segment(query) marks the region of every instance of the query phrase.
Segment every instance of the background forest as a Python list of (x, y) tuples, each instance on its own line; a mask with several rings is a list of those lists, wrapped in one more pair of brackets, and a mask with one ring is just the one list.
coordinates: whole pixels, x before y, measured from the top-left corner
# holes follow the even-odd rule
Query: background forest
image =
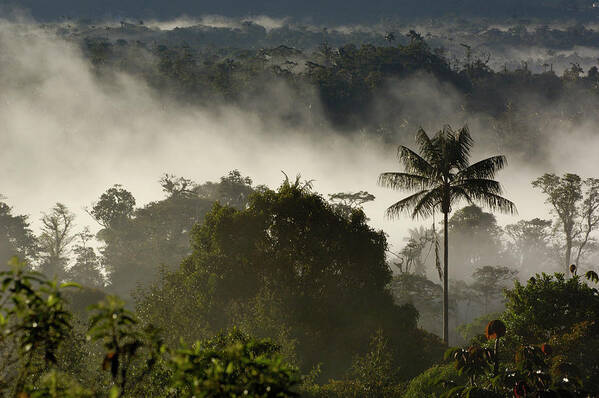
[[(3, 267), (0, 303), (0, 391), (7, 396), (30, 397), (86, 396), (425, 397), (456, 396), (596, 396), (599, 392), (597, 267), (599, 263), (599, 184), (596, 156), (599, 83), (597, 32), (589, 21), (570, 23), (509, 17), (501, 20), (442, 18), (411, 23), (391, 18), (372, 25), (327, 27), (280, 18), (187, 17), (174, 22), (151, 20), (152, 15), (115, 19), (49, 15), (41, 25), (25, 19), (0, 22), (0, 47), (7, 56), (0, 59), (0, 127), (5, 129), (5, 195), (0, 201), (0, 257)], [(422, 183), (378, 180), (380, 185), (407, 191), (384, 193), (376, 184), (378, 174), (400, 169), (394, 156), (399, 143), (424, 156), (421, 128), (434, 140), (461, 137), (448, 126), (472, 132), (472, 164), (487, 155), (507, 154), (506, 176), (484, 169), (466, 177), (485, 181), (450, 206), (445, 232), (440, 207), (411, 220), (421, 204), (393, 219), (396, 230), (383, 229), (383, 211)], [(518, 187), (505, 193), (526, 216), (500, 216), (493, 201), (479, 202), (482, 192), (502, 193), (491, 176), (507, 187), (514, 180)], [(449, 341), (443, 342), (443, 250), (448, 249)], [(551, 13), (564, 6), (572, 15), (594, 11), (592, 4), (540, 4), (529, 9)], [(277, 170), (296, 167), (296, 157), (320, 171), (316, 182), (308, 172), (293, 178)], [(179, 174), (163, 173), (173, 165), (162, 159), (203, 159), (200, 167), (173, 167)], [(24, 203), (45, 206), (40, 215), (26, 215)], [(319, 191), (320, 180), (345, 176)], [(414, 172), (400, 153), (401, 172)], [(455, 170), (471, 165), (467, 156), (456, 164)], [(20, 195), (33, 184), (38, 195)], [(424, 168), (422, 178), (438, 176)], [(251, 175), (237, 165), (251, 165)], [(72, 197), (94, 199), (74, 203)]]

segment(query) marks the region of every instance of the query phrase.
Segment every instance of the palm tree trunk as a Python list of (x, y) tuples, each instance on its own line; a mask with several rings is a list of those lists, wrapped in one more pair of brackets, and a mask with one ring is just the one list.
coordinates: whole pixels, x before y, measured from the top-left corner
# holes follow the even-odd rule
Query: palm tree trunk
[(444, 287), (443, 292), (443, 339), (444, 343), (448, 344), (448, 279), (448, 212), (444, 212), (444, 259), (443, 282)]

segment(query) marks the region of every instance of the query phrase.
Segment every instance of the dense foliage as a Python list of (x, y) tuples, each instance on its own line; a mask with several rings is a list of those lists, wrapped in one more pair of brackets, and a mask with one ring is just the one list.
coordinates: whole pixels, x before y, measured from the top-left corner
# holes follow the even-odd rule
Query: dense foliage
[(411, 305), (397, 306), (387, 286), (391, 280), (391, 272), (385, 260), (386, 240), (384, 234), (367, 226), (363, 211), (356, 210), (348, 218), (337, 212), (320, 196), (298, 181), (294, 183), (287, 181), (276, 191), (266, 190), (252, 196), (246, 209), (240, 210), (218, 204), (207, 214), (204, 224), (196, 226), (192, 233), (192, 254), (183, 261), (180, 270), (164, 276), (161, 282), (142, 294), (137, 307), (145, 319), (165, 328), (174, 325), (181, 330), (189, 330), (189, 336), (204, 333), (203, 327), (213, 330), (241, 323), (247, 325), (255, 334), (278, 336), (285, 345), (295, 347), (300, 365), (308, 369), (322, 361), (324, 374), (332, 375), (344, 370), (356, 352), (354, 347), (365, 347), (373, 331), (382, 328), (392, 340), (389, 348), (403, 354), (393, 358), (397, 365), (406, 367), (406, 375), (430, 364), (437, 349), (433, 343), (426, 355), (414, 349), (419, 342), (435, 340), (416, 329), (417, 313)]
[(172, 270), (189, 252), (190, 231), (196, 223), (200, 223), (215, 201), (241, 207), (246, 203), (248, 195), (253, 191), (251, 178), (244, 177), (235, 169), (217, 183), (208, 182), (201, 185), (185, 178), (166, 175), (159, 181), (168, 197), (164, 200), (152, 202), (140, 208), (135, 208), (135, 198), (124, 187), (116, 185), (108, 189), (93, 206), (90, 213), (102, 227), (97, 236), (105, 244), (102, 248), (103, 261), (110, 275), (110, 291), (127, 298), (138, 285), (146, 286), (157, 278), (161, 265)]
[[(525, 286), (517, 282), (514, 287), (506, 292), (506, 309), (499, 320), (490, 321), (485, 331), (487, 340), (481, 335), (474, 337), (469, 347), (450, 349), (445, 357), (453, 360), (460, 375), (468, 376), (467, 382), (457, 385), (450, 379), (445, 379), (449, 386), (444, 393), (446, 397), (491, 396), (504, 397), (549, 396), (583, 397), (594, 396), (598, 393), (599, 365), (596, 354), (597, 341), (596, 312), (599, 301), (597, 289), (588, 285), (583, 278), (574, 275), (568, 279), (564, 274), (557, 273), (553, 275), (537, 275), (529, 280)], [(596, 273), (587, 273), (587, 279), (597, 282)]]
[[(11, 270), (1, 273), (0, 339), (2, 380), (0, 391), (3, 396), (34, 397), (81, 397), (104, 396), (116, 397), (158, 396), (189, 397), (193, 396), (214, 397), (218, 396), (291, 397), (298, 395), (293, 388), (299, 381), (296, 369), (284, 362), (277, 353), (280, 348), (267, 340), (257, 340), (237, 330), (221, 334), (211, 339), (196, 342), (191, 348), (181, 347), (170, 350), (164, 346), (157, 330), (150, 326), (142, 327), (134, 314), (125, 309), (118, 298), (110, 296), (89, 308), (89, 320), (86, 328), (87, 338), (79, 340), (76, 322), (85, 320), (72, 317), (63, 290), (77, 286), (60, 286), (37, 273), (27, 271), (25, 265), (14, 258), (11, 263)], [(88, 375), (82, 374), (86, 366), (90, 366)]]
[(18, 256), (24, 259), (30, 259), (36, 255), (37, 243), (26, 216), (18, 216), (12, 214), (12, 210), (5, 202), (0, 202), (0, 258), (7, 259), (14, 256)]

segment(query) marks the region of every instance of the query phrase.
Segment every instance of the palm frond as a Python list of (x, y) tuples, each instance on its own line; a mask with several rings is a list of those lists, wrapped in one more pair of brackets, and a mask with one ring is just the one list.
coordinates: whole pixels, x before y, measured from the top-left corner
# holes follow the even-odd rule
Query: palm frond
[(459, 186), (452, 186), (451, 188), (450, 201), (450, 207), (452, 207), (453, 203), (459, 202), (461, 200), (465, 200), (469, 205), (474, 204), (473, 196), (465, 189), (463, 187)]
[(456, 176), (459, 179), (491, 179), (495, 177), (496, 172), (504, 168), (507, 164), (507, 158), (503, 155), (496, 155), (498, 156), (493, 156), (470, 165), (467, 167), (459, 171)]
[(465, 126), (456, 132), (447, 124), (440, 133), (440, 139), (439, 143), (444, 146), (444, 152), (447, 159), (447, 164), (449, 168), (455, 168), (461, 170), (469, 166), (470, 151), (473, 144), (473, 140), (470, 134), (467, 126)]
[(439, 186), (433, 189), (432, 189), (425, 195), (421, 197), (417, 204), (413, 206), (413, 210), (411, 216), (414, 219), (421, 217), (425, 218), (433, 215), (436, 207), (440, 205), (442, 200), (443, 194), (443, 190), (442, 186)]
[(432, 165), (426, 160), (418, 154), (410, 149), (404, 146), (400, 146), (398, 149), (398, 156), (403, 165), (405, 170), (407, 173), (424, 175), (425, 176), (430, 176), (434, 173), (434, 169)]
[(397, 217), (403, 213), (412, 213), (411, 209), (415, 208), (420, 202), (430, 191), (429, 189), (424, 189), (401, 200), (395, 203), (386, 209), (386, 216), (392, 219)]
[(509, 200), (499, 195), (488, 192), (480, 191), (478, 192), (470, 192), (471, 197), (477, 202), (481, 204), (485, 207), (493, 211), (498, 211), (503, 213), (508, 214), (514, 215), (518, 213), (515, 204)]
[(379, 174), (378, 185), (396, 190), (404, 189), (406, 190), (425, 189), (430, 183), (430, 178), (421, 175), (398, 172), (386, 172)]
[(420, 128), (416, 134), (416, 141), (419, 146), (420, 152), (422, 156), (429, 164), (433, 164), (438, 163), (439, 159), (441, 159), (442, 155), (440, 151), (441, 148), (437, 145), (434, 138), (432, 139), (428, 135), (424, 129)]
[(477, 193), (490, 193), (498, 195), (501, 195), (503, 191), (501, 184), (497, 181), (489, 179), (477, 178), (469, 178), (471, 179), (457, 180), (452, 181), (452, 188), (454, 187), (462, 189), (472, 194)]
[(421, 190), (399, 201), (388, 208), (386, 213), (388, 217), (393, 218), (403, 213), (411, 214), (412, 218), (425, 217), (432, 215), (436, 209), (444, 212), (451, 211), (451, 205), (463, 200), (471, 204), (478, 203), (490, 209), (513, 214), (517, 212), (514, 203), (501, 196), (503, 191), (500, 183), (494, 180), (495, 173), (508, 163), (504, 155), (495, 156), (470, 164), (469, 159), (473, 141), (467, 125), (456, 131), (447, 125), (432, 138), (422, 129), (417, 132), (416, 139), (419, 146), (419, 154), (404, 146), (399, 146), (398, 155), (405, 168), (404, 172), (388, 172), (380, 174), (378, 184), (393, 189)]
[(459, 129), (455, 137), (456, 147), (460, 154), (460, 160), (461, 162), (458, 168), (461, 169), (468, 167), (470, 163), (470, 151), (474, 142), (470, 134), (470, 130), (467, 125)]

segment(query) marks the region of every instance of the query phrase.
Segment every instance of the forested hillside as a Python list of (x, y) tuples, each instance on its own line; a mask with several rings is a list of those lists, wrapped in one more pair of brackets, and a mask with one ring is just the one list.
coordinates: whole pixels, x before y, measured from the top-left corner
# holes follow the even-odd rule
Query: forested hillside
[[(493, 142), (513, 154), (524, 153), (529, 157), (544, 156), (538, 138), (549, 124), (581, 124), (596, 117), (599, 74), (595, 65), (585, 70), (577, 63), (572, 63), (561, 74), (554, 71), (552, 65), (545, 64), (545, 71), (532, 72), (525, 61), (514, 69), (493, 69), (483, 55), (469, 52), (461, 59), (450, 59), (441, 47), (432, 47), (422, 35), (412, 30), (404, 37), (392, 38), (382, 45), (365, 44), (359, 45), (349, 44), (333, 47), (324, 35), (317, 48), (302, 51), (286, 45), (261, 49), (215, 48), (200, 41), (194, 44), (193, 34), (161, 44), (121, 39), (115, 41), (100, 37), (87, 37), (79, 44), (99, 74), (123, 71), (141, 78), (160, 92), (169, 94), (186, 104), (235, 104), (267, 117), (274, 114), (290, 126), (302, 122), (321, 123), (321, 110), (326, 122), (342, 132), (362, 130), (388, 140), (411, 133), (420, 126), (432, 126), (443, 117), (448, 121), (463, 123), (475, 118), (495, 135)], [(269, 99), (280, 94), (283, 89), (287, 100), (274, 108)], [(445, 103), (428, 104), (427, 92), (441, 95)], [(122, 33), (126, 34), (129, 28), (124, 26)], [(574, 96), (578, 101), (567, 101)], [(179, 35), (176, 28), (171, 34)]]
[(0, 283), (0, 397), (144, 397), (366, 398), (568, 397), (599, 397), (599, 163), (596, 158), (599, 144), (599, 34), (592, 22), (597, 8), (587, 1), (473, 2), (247, 2), (40, 2), (22, 1), (37, 21), (4, 8), (11, 19), (0, 18)]

